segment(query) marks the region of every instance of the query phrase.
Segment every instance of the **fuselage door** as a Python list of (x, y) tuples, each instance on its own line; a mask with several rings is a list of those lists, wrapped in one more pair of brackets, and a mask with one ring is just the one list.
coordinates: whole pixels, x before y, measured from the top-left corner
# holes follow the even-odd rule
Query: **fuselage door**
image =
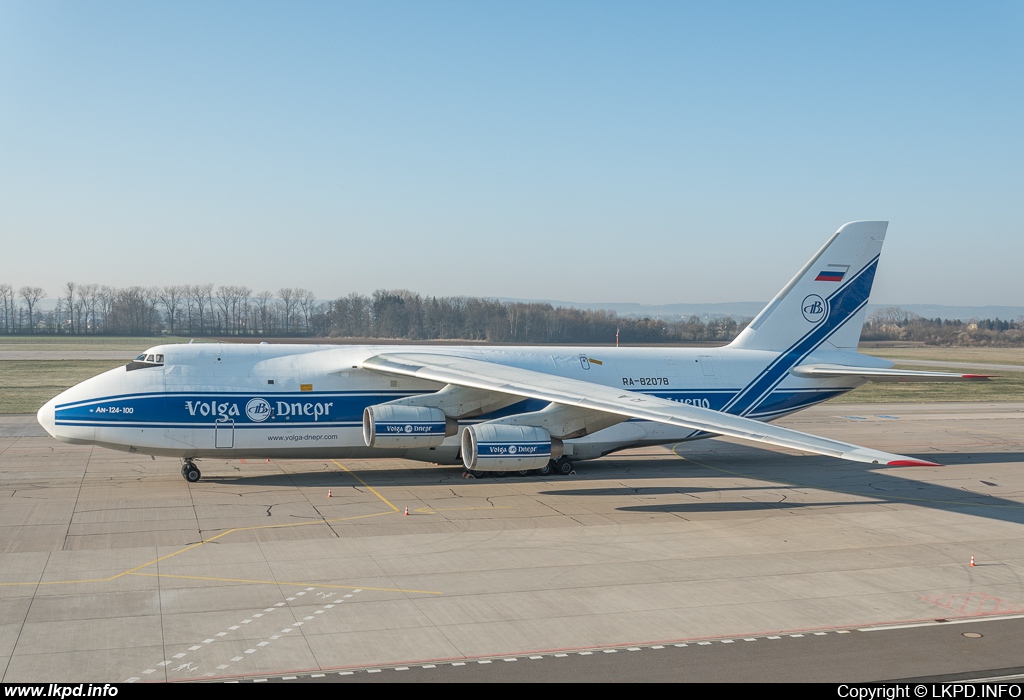
[(215, 447), (219, 449), (228, 449), (233, 448), (234, 434), (234, 421), (226, 416), (223, 416), (215, 422)]

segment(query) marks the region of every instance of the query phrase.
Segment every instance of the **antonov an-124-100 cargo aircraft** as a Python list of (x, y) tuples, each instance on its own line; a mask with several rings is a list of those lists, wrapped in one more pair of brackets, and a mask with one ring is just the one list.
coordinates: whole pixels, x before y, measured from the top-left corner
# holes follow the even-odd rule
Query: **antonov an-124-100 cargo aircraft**
[(873, 464), (931, 466), (931, 462), (840, 442), (768, 424), (772, 420), (845, 393), (868, 381), (954, 381), (981, 376), (892, 369), (892, 363), (856, 352), (888, 222), (860, 221), (842, 226), (731, 344), (718, 348), (536, 347), (237, 344), (168, 344), (151, 348), (126, 365), (80, 383), (49, 401), (38, 411), (38, 421), (51, 436), (66, 442), (182, 459), (182, 476), (193, 483), (202, 477), (194, 461), (200, 458), (403, 458), (434, 463), (461, 463), (470, 473), (569, 473), (575, 461), (593, 459), (627, 448), (720, 436)]

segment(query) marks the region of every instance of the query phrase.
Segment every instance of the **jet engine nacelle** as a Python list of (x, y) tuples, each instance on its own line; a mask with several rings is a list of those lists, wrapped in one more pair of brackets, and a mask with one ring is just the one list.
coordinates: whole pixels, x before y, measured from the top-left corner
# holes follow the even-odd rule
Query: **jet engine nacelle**
[(560, 440), (552, 439), (549, 432), (541, 427), (484, 423), (467, 427), (462, 434), (462, 456), (465, 469), (483, 471), (505, 471), (538, 469), (547, 464), (549, 460), (562, 455), (562, 444)]
[(419, 406), (381, 404), (367, 407), (363, 414), (363, 436), (366, 445), (370, 447), (389, 448), (410, 448), (441, 446), (447, 436), (457, 433), (457, 422), (448, 418), (441, 409)]

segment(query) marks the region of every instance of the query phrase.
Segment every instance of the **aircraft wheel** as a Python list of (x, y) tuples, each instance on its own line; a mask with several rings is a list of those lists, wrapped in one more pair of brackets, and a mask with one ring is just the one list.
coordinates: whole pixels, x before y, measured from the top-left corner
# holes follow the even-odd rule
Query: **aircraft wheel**
[(572, 462), (563, 456), (555, 462), (555, 469), (557, 473), (564, 476), (569, 475), (572, 471)]
[(496, 471), (492, 472), (492, 475), (497, 478), (502, 478), (508, 475), (508, 471), (502, 470), (500, 471)]
[(549, 459), (549, 462), (543, 466), (533, 471), (540, 476), (546, 476), (551, 474), (553, 470), (553, 461)]
[(187, 464), (183, 469), (183, 475), (186, 480), (191, 483), (195, 483), (199, 481), (201, 477), (201, 471), (193, 464)]
[(521, 476), (525, 476), (530, 474), (531, 470), (522, 469), (517, 471), (517, 474)]

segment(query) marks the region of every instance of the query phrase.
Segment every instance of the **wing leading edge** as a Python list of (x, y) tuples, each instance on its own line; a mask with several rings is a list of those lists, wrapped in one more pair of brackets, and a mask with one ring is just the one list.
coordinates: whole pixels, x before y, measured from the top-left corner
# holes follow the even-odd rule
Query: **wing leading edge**
[(442, 355), (411, 353), (386, 353), (364, 360), (361, 367), (373, 371), (542, 400), (558, 404), (683, 427), (688, 429), (732, 437), (756, 443), (764, 443), (859, 462), (900, 466), (941, 466), (934, 463), (836, 441), (725, 413), (584, 381), (473, 359)]

